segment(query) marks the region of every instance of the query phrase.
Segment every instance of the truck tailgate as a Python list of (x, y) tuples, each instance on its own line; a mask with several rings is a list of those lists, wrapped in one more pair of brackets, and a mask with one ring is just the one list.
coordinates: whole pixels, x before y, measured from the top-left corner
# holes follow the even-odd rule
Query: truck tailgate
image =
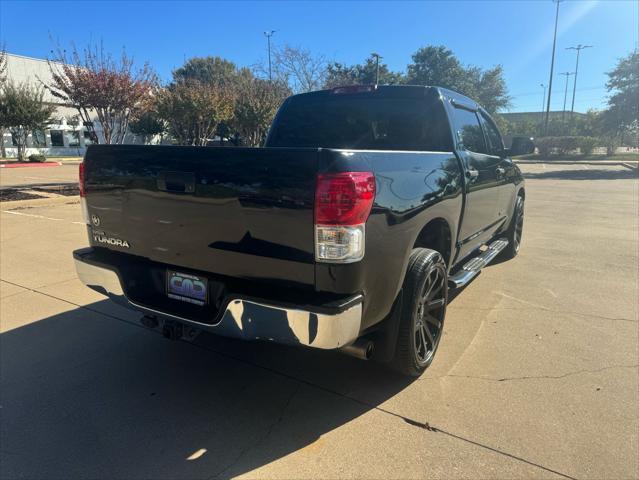
[(313, 202), (318, 159), (318, 149), (146, 146), (90, 146), (84, 159), (85, 193), (91, 223), (90, 240), (92, 245), (130, 254), (173, 266), (233, 277), (259, 280), (268, 279), (307, 285), (314, 285)]

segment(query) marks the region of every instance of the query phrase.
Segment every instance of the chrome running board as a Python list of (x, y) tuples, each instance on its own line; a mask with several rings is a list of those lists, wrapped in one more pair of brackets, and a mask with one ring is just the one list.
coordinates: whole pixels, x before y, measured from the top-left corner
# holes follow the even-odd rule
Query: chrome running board
[(464, 286), (470, 282), (474, 277), (478, 275), (482, 268), (489, 264), (502, 250), (508, 246), (508, 240), (504, 238), (496, 240), (489, 244), (487, 249), (475, 257), (466, 262), (460, 270), (449, 278), (449, 284), (450, 288), (459, 288)]

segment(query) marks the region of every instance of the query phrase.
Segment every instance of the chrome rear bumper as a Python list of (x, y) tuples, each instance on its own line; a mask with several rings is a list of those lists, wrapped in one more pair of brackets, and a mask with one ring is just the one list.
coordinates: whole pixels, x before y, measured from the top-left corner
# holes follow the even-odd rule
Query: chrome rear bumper
[(288, 307), (284, 307), (240, 298), (229, 299), (224, 313), (216, 324), (207, 324), (159, 311), (134, 303), (125, 296), (119, 277), (115, 271), (85, 262), (75, 256), (75, 265), (79, 279), (90, 288), (109, 297), (116, 303), (148, 315), (154, 316), (161, 320), (176, 321), (205, 331), (224, 336), (249, 340), (263, 340), (323, 349), (335, 349), (348, 345), (358, 338), (360, 331), (362, 311), (362, 303), (358, 302), (338, 313), (330, 314)]

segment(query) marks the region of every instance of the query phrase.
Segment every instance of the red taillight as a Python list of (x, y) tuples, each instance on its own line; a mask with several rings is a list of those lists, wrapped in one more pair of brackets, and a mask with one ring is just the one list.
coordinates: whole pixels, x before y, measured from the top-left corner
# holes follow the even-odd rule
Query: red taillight
[(79, 193), (80, 197), (84, 197), (85, 195), (85, 179), (84, 162), (81, 162), (79, 166)]
[(372, 172), (342, 172), (338, 173), (318, 174), (315, 196), (315, 225), (358, 225), (366, 222), (372, 207), (375, 195), (375, 178)]

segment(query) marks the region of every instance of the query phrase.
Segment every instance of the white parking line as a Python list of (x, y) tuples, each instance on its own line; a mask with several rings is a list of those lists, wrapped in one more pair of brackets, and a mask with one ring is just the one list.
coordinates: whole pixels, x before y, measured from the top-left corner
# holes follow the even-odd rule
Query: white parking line
[[(9, 210), (3, 210), (2, 213), (5, 213), (9, 214), (29, 217), (43, 219), (53, 221), (66, 221), (66, 220), (58, 218), (48, 217), (40, 215), (23, 213)], [(74, 222), (69, 222), (69, 223), (81, 225), (86, 225), (84, 224), (86, 223), (82, 222), (72, 221)]]
[(68, 180), (70, 179), (61, 177), (39, 176), (25, 176), (22, 178), (32, 180), (47, 180), (51, 182), (56, 181), (61, 182), (65, 182), (71, 184), (75, 183)]

